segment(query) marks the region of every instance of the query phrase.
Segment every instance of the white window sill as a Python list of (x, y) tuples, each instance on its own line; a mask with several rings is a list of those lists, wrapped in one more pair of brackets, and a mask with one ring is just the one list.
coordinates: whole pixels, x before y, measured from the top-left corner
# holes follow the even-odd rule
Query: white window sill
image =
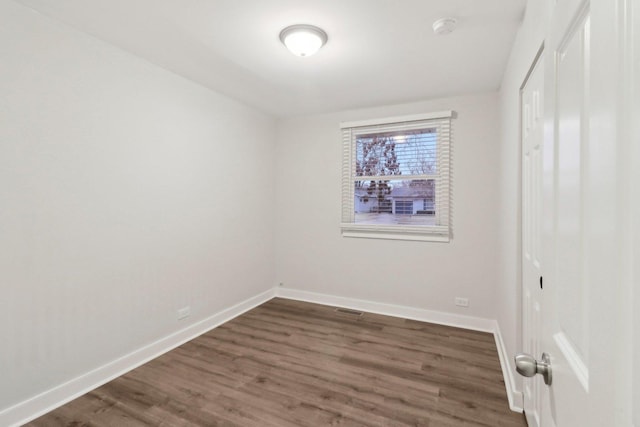
[(382, 239), (395, 240), (418, 241), (441, 242), (446, 243), (451, 241), (448, 231), (444, 230), (433, 230), (435, 231), (414, 228), (410, 229), (394, 228), (379, 229), (374, 226), (355, 226), (350, 224), (342, 226), (342, 237), (359, 238)]

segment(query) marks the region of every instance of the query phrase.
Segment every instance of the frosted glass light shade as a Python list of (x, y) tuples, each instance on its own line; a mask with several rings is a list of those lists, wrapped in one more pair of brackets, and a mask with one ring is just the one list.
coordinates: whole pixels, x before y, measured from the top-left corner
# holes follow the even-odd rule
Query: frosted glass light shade
[(280, 39), (285, 46), (295, 55), (304, 57), (313, 55), (326, 43), (328, 38), (326, 33), (324, 31), (317, 27), (309, 25), (293, 25), (282, 30), (280, 34)]

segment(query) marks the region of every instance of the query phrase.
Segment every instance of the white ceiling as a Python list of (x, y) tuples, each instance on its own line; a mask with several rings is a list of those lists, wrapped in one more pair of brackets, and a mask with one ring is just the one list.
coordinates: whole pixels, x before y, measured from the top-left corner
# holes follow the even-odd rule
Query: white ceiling
[[(287, 116), (407, 102), (437, 97), (494, 90), (498, 89), (513, 41), (524, 11), (526, 0), (130, 0), (17, 0), (22, 3), (212, 89), (278, 116)], [(323, 28), (329, 36), (328, 44), (315, 56), (302, 58), (290, 54), (279, 41), (278, 35), (282, 28), (296, 23), (309, 23)], [(447, 36), (436, 36), (431, 29), (433, 21), (444, 16), (456, 17), (459, 29)]]

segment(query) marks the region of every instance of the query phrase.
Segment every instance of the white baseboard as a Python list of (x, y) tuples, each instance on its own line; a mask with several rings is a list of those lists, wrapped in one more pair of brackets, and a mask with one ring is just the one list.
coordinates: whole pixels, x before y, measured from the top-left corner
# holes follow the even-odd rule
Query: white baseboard
[(276, 287), (276, 296), (283, 298), (341, 307), (398, 317), (485, 332), (494, 334), (499, 358), (502, 370), (510, 409), (516, 412), (523, 412), (523, 397), (521, 392), (515, 389), (515, 383), (509, 360), (509, 356), (506, 350), (498, 324), (496, 320), (461, 315), (417, 308), (356, 299), (293, 289)]
[(279, 287), (276, 290), (276, 296), (284, 298), (347, 308), (415, 320), (485, 332), (493, 333), (495, 329), (495, 321), (487, 319), (437, 311), (370, 301), (318, 293)]
[(263, 303), (271, 299), (276, 295), (272, 289), (244, 301), (161, 339), (89, 372), (0, 412), (0, 426), (18, 426), (28, 422), (86, 393), (161, 355)]

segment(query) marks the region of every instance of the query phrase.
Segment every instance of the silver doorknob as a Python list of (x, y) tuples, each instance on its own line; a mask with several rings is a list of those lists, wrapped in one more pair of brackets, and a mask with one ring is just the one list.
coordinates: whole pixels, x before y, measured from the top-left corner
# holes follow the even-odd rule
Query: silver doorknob
[(532, 377), (537, 374), (541, 374), (546, 385), (551, 385), (552, 381), (552, 372), (550, 362), (550, 356), (546, 353), (542, 353), (542, 361), (537, 361), (532, 355), (521, 353), (515, 356), (515, 363), (517, 372), (523, 376), (528, 377)]

